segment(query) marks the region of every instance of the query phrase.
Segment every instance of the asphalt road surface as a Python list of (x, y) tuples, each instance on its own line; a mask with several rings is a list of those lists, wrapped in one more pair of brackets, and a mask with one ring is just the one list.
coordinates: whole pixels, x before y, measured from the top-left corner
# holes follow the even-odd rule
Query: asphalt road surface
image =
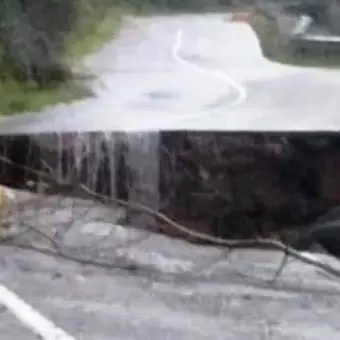
[[(275, 285), (267, 283), (274, 275), (283, 254), (265, 251), (237, 251), (226, 257), (225, 250), (197, 246), (136, 230), (127, 230), (114, 223), (119, 211), (96, 206), (86, 206), (86, 202), (55, 198), (46, 199), (23, 195), (34, 203), (23, 203), (13, 221), (21, 233), (12, 241), (24, 247), (53, 247), (41, 232), (57, 238), (63, 254), (104, 262), (106, 269), (52, 257), (5, 244), (0, 245), (0, 338), (8, 340), (37, 339), (36, 332), (45, 340), (173, 339), (310, 340), (339, 340), (340, 289), (338, 281), (328, 278), (311, 266), (292, 260)], [(338, 81), (338, 72), (294, 68), (271, 63), (262, 58), (256, 38), (247, 25), (226, 23), (221, 15), (164, 17), (137, 20), (138, 28), (127, 28), (118, 41), (109, 44), (88, 62), (101, 75), (95, 86), (98, 97), (68, 106), (60, 105), (41, 114), (2, 119), (0, 126), (0, 134), (63, 131), (170, 129), (213, 129), (217, 130), (250, 129), (337, 129)], [(322, 260), (340, 266), (336, 260), (323, 256)]]
[(94, 86), (96, 97), (67, 105), (62, 104), (56, 107), (45, 109), (41, 114), (29, 114), (18, 117), (2, 118), (0, 133), (33, 133), (57, 131), (101, 131), (180, 130), (184, 129), (229, 131), (248, 130), (337, 131), (340, 127), (340, 119), (338, 114), (340, 78), (340, 71), (295, 67), (270, 62), (263, 57), (257, 37), (246, 23), (228, 22), (227, 15), (209, 14), (199, 15), (166, 16), (136, 19), (123, 29), (120, 37), (108, 44), (88, 61), (87, 66), (100, 75)]
[[(229, 339), (317, 340), (324, 339), (335, 340), (339, 338), (340, 289), (339, 282), (329, 278), (313, 267), (291, 259), (281, 277), (273, 285), (267, 282), (273, 278), (283, 255), (275, 252), (250, 250), (233, 252), (227, 256), (225, 250), (212, 247), (193, 246), (180, 240), (175, 240), (141, 231), (124, 228), (113, 222), (124, 212), (80, 200), (38, 197), (24, 194), (23, 198), (19, 195), (17, 201), (25, 202), (17, 215), (16, 222), (21, 232), (12, 242), (18, 245), (52, 249), (49, 241), (41, 236), (42, 232), (58, 240), (63, 253), (83, 259), (91, 259), (106, 264), (106, 269), (56, 258), (4, 244), (0, 248), (0, 335), (2, 339), (11, 340), (37, 339), (33, 332), (39, 333), (44, 340), (88, 340), (133, 339), (138, 340), (154, 338), (169, 339)], [(338, 261), (322, 255), (318, 255), (321, 260), (340, 268)], [(55, 326), (63, 333), (57, 338)], [(33, 232), (33, 225), (40, 233)]]

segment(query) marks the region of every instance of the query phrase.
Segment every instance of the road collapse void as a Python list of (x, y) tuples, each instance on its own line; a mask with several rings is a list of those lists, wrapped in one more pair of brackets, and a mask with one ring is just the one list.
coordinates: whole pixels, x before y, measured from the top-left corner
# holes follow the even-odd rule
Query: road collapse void
[[(40, 114), (30, 113), (14, 117), (2, 117), (0, 127), (0, 144), (2, 149), (1, 182), (9, 186), (39, 190), (41, 186), (34, 183), (44, 182), (44, 193), (60, 193), (99, 199), (93, 192), (111, 198), (121, 198), (146, 205), (193, 229), (224, 237), (244, 237), (276, 235), (300, 225), (307, 225), (339, 203), (340, 191), (338, 182), (339, 142), (339, 71), (322, 69), (295, 67), (272, 62), (264, 58), (257, 36), (248, 24), (226, 21), (226, 14), (138, 18), (138, 30), (126, 32), (97, 55), (93, 61), (98, 77), (95, 97), (82, 101), (46, 109)], [(129, 210), (129, 225), (177, 234), (148, 214)], [(34, 173), (28, 167), (44, 172), (43, 177)]]
[[(145, 205), (155, 211), (163, 212), (170, 218), (194, 230), (226, 238), (248, 238), (256, 235), (264, 237), (282, 235), (299, 226), (307, 225), (340, 203), (340, 176), (338, 171), (340, 163), (340, 136), (327, 134), (321, 135), (240, 133), (236, 134), (211, 132), (170, 132), (148, 133), (75, 133), (5, 136), (0, 137), (1, 154), (0, 177), (1, 184), (26, 190), (40, 191), (43, 183), (45, 194), (60, 194), (84, 197), (115, 205), (115, 198)], [(174, 236), (181, 236), (176, 232), (147, 213), (129, 209), (127, 224), (140, 228), (165, 232)]]

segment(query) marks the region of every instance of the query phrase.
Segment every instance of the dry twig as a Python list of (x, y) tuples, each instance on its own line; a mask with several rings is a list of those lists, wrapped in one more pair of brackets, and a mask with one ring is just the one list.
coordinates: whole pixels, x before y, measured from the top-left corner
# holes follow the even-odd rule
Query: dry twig
[[(329, 274), (340, 278), (340, 270), (337, 269), (329, 265), (305, 256), (298, 251), (276, 240), (270, 239), (256, 239), (234, 240), (228, 240), (206, 234), (189, 229), (182, 225), (177, 223), (170, 219), (165, 215), (141, 204), (129, 201), (129, 202), (117, 199), (109, 199), (112, 201), (121, 205), (128, 206), (129, 208), (145, 212), (154, 216), (184, 234), (195, 238), (199, 240), (206, 241), (216, 245), (228, 247), (230, 250), (255, 248), (260, 249), (281, 251), (285, 255), (272, 281), (274, 282), (280, 275), (286, 264), (289, 256), (308, 264), (312, 265), (320, 269), (325, 271)], [(95, 196), (100, 197), (101, 195), (90, 191), (86, 186), (81, 185), (81, 188)]]
[[(205, 241), (215, 245), (227, 247), (231, 250), (240, 249), (248, 249), (250, 248), (280, 251), (284, 253), (284, 257), (274, 277), (270, 282), (275, 282), (282, 272), (287, 262), (289, 256), (325, 271), (328, 274), (340, 278), (340, 271), (332, 266), (310, 258), (304, 255), (292, 248), (276, 240), (270, 239), (258, 239), (232, 240), (224, 239), (192, 230), (172, 220), (165, 215), (146, 206), (138, 203), (109, 197), (93, 192), (84, 185), (79, 185), (82, 189), (93, 197), (100, 198), (106, 202), (109, 201), (128, 208), (144, 212), (153, 216), (179, 231), (183, 234), (194, 238), (198, 240)], [(29, 227), (40, 233), (50, 241), (56, 250), (47, 249), (25, 245), (19, 245), (23, 248), (30, 249), (49, 255), (56, 256), (60, 256), (66, 259), (84, 264), (94, 265), (106, 268), (121, 268), (123, 264), (115, 265), (111, 263), (106, 263), (84, 258), (80, 258), (67, 254), (58, 242), (46, 234), (31, 226)], [(23, 166), (25, 170), (29, 171), (49, 180), (52, 178), (45, 173)], [(0, 160), (15, 165), (17, 165), (8, 159), (0, 156)], [(126, 269), (131, 267), (131, 265), (125, 265)]]

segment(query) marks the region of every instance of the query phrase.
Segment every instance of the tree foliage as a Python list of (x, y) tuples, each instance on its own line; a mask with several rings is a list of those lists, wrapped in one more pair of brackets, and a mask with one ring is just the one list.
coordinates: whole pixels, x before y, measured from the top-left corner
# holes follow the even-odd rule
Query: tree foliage
[(62, 61), (62, 57), (64, 50), (64, 39), (70, 31), (77, 14), (77, 0), (0, 0), (1, 25), (0, 34), (2, 54), (1, 53), (2, 76), (10, 76), (21, 81), (33, 81), (43, 87), (53, 83), (58, 83), (65, 80), (69, 74), (69, 70)]

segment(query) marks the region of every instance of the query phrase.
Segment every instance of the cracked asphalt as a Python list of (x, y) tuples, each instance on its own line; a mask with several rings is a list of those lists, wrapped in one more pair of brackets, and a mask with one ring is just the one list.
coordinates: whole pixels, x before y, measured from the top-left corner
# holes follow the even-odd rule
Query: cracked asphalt
[[(35, 208), (21, 208), (18, 221), (20, 233), (13, 241), (0, 246), (0, 282), (13, 291), (33, 307), (75, 338), (87, 340), (164, 338), (169, 339), (273, 339), (277, 340), (298, 339), (305, 340), (338, 339), (340, 332), (338, 317), (340, 311), (339, 282), (328, 278), (312, 267), (292, 259), (275, 285), (267, 283), (273, 277), (283, 255), (275, 252), (250, 250), (232, 252), (227, 256), (224, 249), (191, 245), (181, 240), (177, 240), (139, 230), (125, 228), (111, 221), (122, 216), (123, 211), (105, 207), (77, 199), (53, 197), (39, 197), (39, 211)], [(30, 229), (31, 225), (50, 236), (55, 235), (55, 226), (66, 226), (58, 238), (63, 251), (70, 255), (111, 263), (112, 267), (104, 269), (91, 265), (83, 265), (57, 257), (53, 257), (18, 248), (13, 245), (51, 247), (48, 240)], [(3, 308), (0, 311), (0, 334), (5, 340), (37, 339)], [(321, 259), (339, 268), (339, 262), (325, 255), (319, 255)], [(17, 196), (19, 201), (32, 200), (33, 196), (28, 193)], [(121, 270), (122, 264), (129, 265), (129, 270)], [(100, 216), (100, 221), (94, 222), (95, 218)]]

